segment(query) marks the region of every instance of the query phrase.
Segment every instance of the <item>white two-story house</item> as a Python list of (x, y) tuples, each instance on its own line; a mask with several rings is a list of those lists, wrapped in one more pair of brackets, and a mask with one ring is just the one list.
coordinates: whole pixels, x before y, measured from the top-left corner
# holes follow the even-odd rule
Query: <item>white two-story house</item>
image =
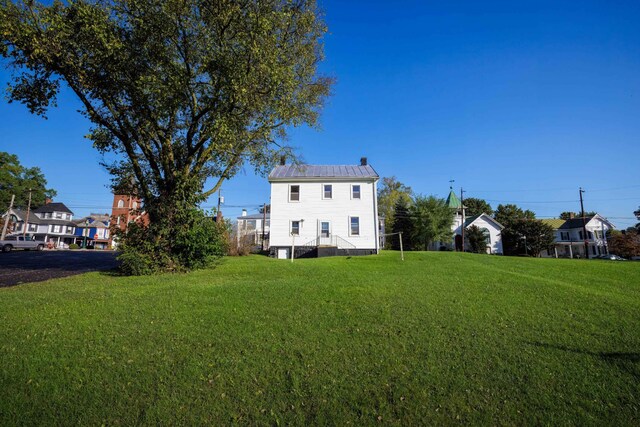
[(368, 164), (366, 158), (362, 158), (360, 165), (304, 165), (282, 164), (274, 168), (269, 177), (271, 188), (270, 236), (270, 255), (279, 258), (304, 257), (318, 257), (336, 255), (359, 255), (376, 254), (379, 250), (379, 225), (377, 207), (377, 182), (379, 177), (375, 170)]
[[(613, 224), (605, 218), (598, 214), (594, 216), (585, 217), (584, 224), (582, 217), (574, 217), (565, 221), (556, 219), (542, 221), (554, 227), (556, 233), (554, 246), (540, 253), (542, 257), (591, 258), (601, 255), (605, 255), (609, 253), (607, 240), (606, 236), (608, 231), (615, 228)], [(586, 236), (583, 229), (586, 228)], [(585, 248), (585, 242), (589, 248)]]

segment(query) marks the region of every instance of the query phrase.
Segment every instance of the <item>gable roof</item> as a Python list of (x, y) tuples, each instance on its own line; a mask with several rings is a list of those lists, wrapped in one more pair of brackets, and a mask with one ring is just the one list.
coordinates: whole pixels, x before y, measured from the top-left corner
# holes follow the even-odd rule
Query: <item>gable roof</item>
[(33, 210), (33, 212), (38, 213), (59, 212), (63, 212), (73, 214), (73, 212), (62, 203), (57, 202), (53, 202), (48, 204), (47, 204)]
[[(558, 229), (569, 229), (582, 228), (583, 224), (583, 220), (581, 216), (577, 218), (572, 218), (568, 220), (564, 221), (566, 222)], [(589, 222), (594, 217), (585, 217), (585, 224)]]
[[(559, 229), (573, 229), (582, 228), (583, 224), (582, 217), (576, 217), (578, 218), (573, 218), (566, 221)], [(603, 222), (608, 224), (612, 228), (616, 228), (610, 221), (598, 214), (593, 216), (585, 217), (585, 224), (589, 224), (589, 222), (596, 218)]]
[(302, 165), (291, 164), (276, 166), (269, 175), (269, 181), (273, 180), (293, 178), (363, 178), (376, 179), (380, 177), (373, 168), (369, 165)]
[(496, 220), (490, 216), (484, 213), (481, 214), (477, 215), (476, 215), (465, 219), (464, 227), (466, 228), (470, 226), (478, 219), (482, 217), (485, 221), (492, 223), (500, 230), (504, 229), (504, 226), (501, 224)]
[[(26, 210), (18, 209), (12, 209), (11, 213), (12, 213), (21, 221), (25, 221), (25, 220), (27, 216)], [(31, 214), (34, 212), (32, 211), (29, 215), (29, 221), (27, 221), (31, 224), (42, 224), (43, 222), (37, 215)]]

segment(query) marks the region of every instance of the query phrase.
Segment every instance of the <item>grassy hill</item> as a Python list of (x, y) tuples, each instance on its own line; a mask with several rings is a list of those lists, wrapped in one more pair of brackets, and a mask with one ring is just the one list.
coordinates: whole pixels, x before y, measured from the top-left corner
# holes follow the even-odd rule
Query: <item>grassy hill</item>
[(640, 424), (640, 263), (495, 257), (452, 253), (410, 253), (402, 263), (398, 253), (388, 252), (379, 256), (285, 261), (261, 257), (227, 258), (215, 269), (186, 274), (144, 278), (122, 278), (96, 273), (0, 290), (0, 424), (228, 424), (369, 424), (480, 423), (503, 424)]

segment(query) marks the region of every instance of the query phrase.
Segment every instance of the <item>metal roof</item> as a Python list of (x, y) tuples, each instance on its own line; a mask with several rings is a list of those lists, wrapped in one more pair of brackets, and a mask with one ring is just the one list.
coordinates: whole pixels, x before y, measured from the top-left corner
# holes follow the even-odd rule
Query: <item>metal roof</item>
[(451, 189), (446, 201), (447, 205), (451, 208), (456, 209), (461, 209), (462, 205), (460, 201), (453, 190), (454, 189)]
[(371, 178), (376, 179), (379, 177), (375, 170), (369, 165), (295, 165), (292, 164), (276, 166), (269, 175), (269, 179), (304, 178)]
[(553, 219), (540, 219), (543, 223), (548, 225), (555, 229), (559, 229), (565, 222), (565, 220), (556, 218), (551, 218)]

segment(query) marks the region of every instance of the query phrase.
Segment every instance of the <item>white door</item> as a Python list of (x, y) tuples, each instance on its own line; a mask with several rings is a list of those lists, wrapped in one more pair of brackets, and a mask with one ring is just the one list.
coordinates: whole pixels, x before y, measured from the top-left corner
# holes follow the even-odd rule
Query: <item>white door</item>
[(331, 245), (331, 221), (320, 220), (318, 224), (319, 245)]
[(287, 248), (279, 248), (277, 254), (278, 259), (288, 259), (288, 252), (289, 252)]

